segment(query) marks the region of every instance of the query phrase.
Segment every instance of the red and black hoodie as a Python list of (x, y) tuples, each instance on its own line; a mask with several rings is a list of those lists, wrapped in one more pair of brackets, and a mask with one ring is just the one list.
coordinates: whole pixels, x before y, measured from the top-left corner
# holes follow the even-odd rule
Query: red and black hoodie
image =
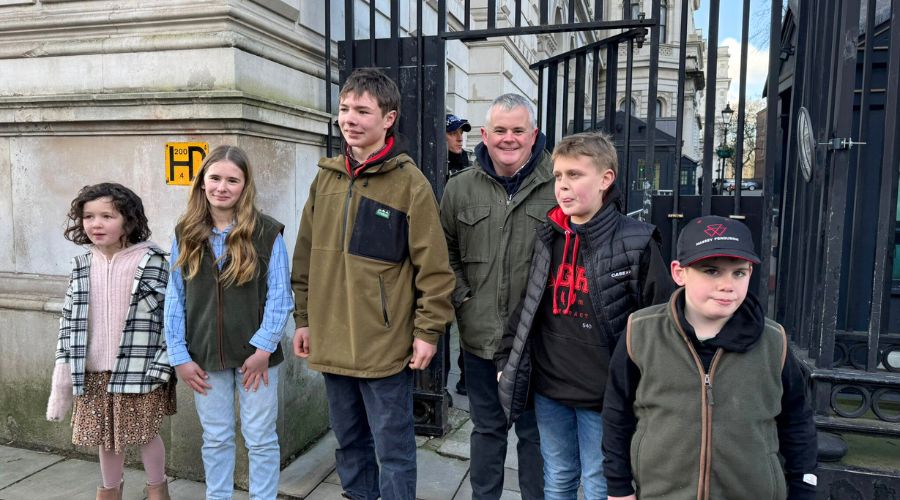
[(537, 393), (570, 406), (601, 410), (605, 382), (610, 356), (610, 349), (607, 338), (598, 324), (589, 292), (592, 280), (588, 280), (583, 260), (583, 245), (574, 225), (558, 206), (548, 212), (548, 220), (554, 230), (549, 278), (535, 319), (538, 327), (534, 329), (532, 354), (534, 388)]

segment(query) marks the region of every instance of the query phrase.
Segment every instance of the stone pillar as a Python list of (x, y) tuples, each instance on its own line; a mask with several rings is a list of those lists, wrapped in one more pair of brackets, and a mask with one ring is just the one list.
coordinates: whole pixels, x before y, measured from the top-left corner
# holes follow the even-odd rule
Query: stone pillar
[[(165, 183), (165, 144), (171, 142), (207, 142), (210, 148), (231, 143), (247, 150), (254, 168), (260, 209), (286, 224), (284, 237), (291, 254), (317, 159), (323, 155), (329, 118), (325, 113), (322, 6), (317, 2), (270, 0), (185, 0), (135, 1), (0, 0), (0, 324), (4, 325), (0, 361), (0, 439), (38, 447), (71, 450), (69, 425), (46, 423), (43, 412), (49, 392), (58, 317), (72, 256), (85, 252), (62, 238), (69, 203), (83, 185), (112, 180), (130, 187), (142, 196), (153, 233), (152, 240), (169, 249), (175, 223), (186, 203), (188, 188)], [(286, 361), (282, 364), (279, 432), (283, 459), (297, 454), (328, 427), (323, 381), (292, 356), (286, 337)], [(164, 427), (171, 474), (192, 479), (202, 478), (201, 434), (190, 392), (180, 383), (177, 414)], [(238, 448), (238, 483), (246, 482), (246, 452)], [(285, 334), (294, 331), (290, 321)]]

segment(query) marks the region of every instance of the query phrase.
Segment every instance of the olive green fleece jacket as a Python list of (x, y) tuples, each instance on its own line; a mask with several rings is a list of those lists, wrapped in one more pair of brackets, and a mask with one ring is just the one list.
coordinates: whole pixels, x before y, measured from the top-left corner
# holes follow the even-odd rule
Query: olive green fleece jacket
[(292, 267), (292, 285), (295, 295), (295, 318), (297, 327), (309, 326), (310, 335), (309, 367), (320, 372), (365, 378), (379, 378), (392, 375), (404, 369), (411, 358), (413, 337), (435, 344), (454, 314), (450, 298), (455, 278), (448, 264), (447, 248), (439, 221), (437, 203), (430, 184), (408, 155), (392, 153), (385, 160), (370, 166), (353, 179), (348, 175), (345, 156), (321, 159), (302, 216)]
[(450, 263), (456, 275), (456, 285), (453, 298), (463, 349), (483, 359), (491, 359), (498, 348), (509, 316), (522, 298), (527, 283), (537, 227), (546, 220), (548, 211), (556, 205), (551, 159), (548, 153), (541, 151), (536, 168), (524, 180), (513, 196), (509, 197), (504, 187), (484, 170), (480, 162), (473, 167), (463, 170), (448, 181), (441, 202), (441, 220), (450, 254)]

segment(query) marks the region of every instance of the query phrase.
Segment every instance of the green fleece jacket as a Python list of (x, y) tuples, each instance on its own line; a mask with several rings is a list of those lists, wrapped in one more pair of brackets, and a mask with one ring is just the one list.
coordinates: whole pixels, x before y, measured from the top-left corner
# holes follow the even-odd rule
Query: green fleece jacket
[(292, 267), (292, 284), (296, 301), (295, 318), (298, 327), (308, 326), (310, 330), (309, 367), (320, 372), (365, 378), (380, 378), (398, 373), (406, 367), (411, 357), (414, 336), (434, 344), (452, 319), (453, 309), (450, 300), (455, 281), (448, 262), (447, 248), (438, 217), (438, 208), (431, 186), (410, 157), (395, 145), (380, 158), (370, 159), (351, 177), (345, 155), (321, 159), (302, 216)]

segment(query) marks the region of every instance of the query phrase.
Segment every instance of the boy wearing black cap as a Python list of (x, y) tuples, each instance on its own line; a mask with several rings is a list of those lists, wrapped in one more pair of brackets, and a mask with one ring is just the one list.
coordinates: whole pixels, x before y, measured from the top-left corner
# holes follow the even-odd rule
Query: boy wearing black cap
[(468, 155), (463, 149), (463, 132), (467, 132), (471, 131), (471, 126), (468, 121), (452, 114), (446, 114), (446, 134), (448, 149), (448, 174), (452, 175), (465, 168), (470, 166)]
[(688, 499), (815, 499), (817, 443), (815, 427), (798, 361), (789, 351), (783, 327), (765, 317), (763, 307), (748, 289), (753, 264), (759, 264), (749, 229), (737, 220), (707, 215), (690, 221), (677, 241), (677, 259), (671, 263), (671, 274), (680, 288), (673, 293), (669, 303), (643, 309), (630, 316), (624, 341), (619, 343), (612, 357), (604, 407), (603, 466), (611, 500), (643, 498)]

